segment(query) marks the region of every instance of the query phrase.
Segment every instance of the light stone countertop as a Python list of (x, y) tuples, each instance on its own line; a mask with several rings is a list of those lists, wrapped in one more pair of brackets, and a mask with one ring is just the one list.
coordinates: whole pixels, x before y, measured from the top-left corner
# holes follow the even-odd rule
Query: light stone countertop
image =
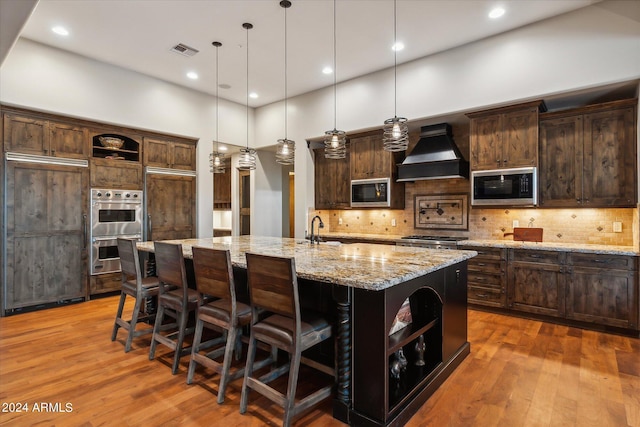
[[(306, 240), (299, 239), (256, 236), (231, 236), (196, 239), (169, 240), (165, 242), (182, 243), (184, 256), (188, 258), (192, 258), (191, 247), (196, 246), (230, 250), (232, 264), (237, 267), (246, 268), (245, 252), (251, 252), (277, 256), (294, 257), (298, 277), (306, 279), (375, 291), (384, 289), (468, 259), (478, 255), (475, 251), (458, 251), (429, 249), (388, 245), (366, 244), (350, 244), (346, 245), (321, 243), (313, 246)], [(140, 251), (153, 252), (153, 242), (139, 242), (137, 246)]]
[[(458, 249), (463, 249), (467, 246), (502, 248), (514, 248), (538, 250), (544, 250), (565, 252), (570, 251), (574, 252), (617, 255), (640, 256), (640, 252), (633, 246), (606, 245), (575, 243), (529, 242), (523, 242), (510, 240), (476, 239), (472, 240), (462, 240), (457, 242)], [(328, 241), (341, 238), (350, 239), (364, 239), (374, 241), (387, 242), (391, 242), (395, 243), (401, 240), (402, 235), (367, 234), (353, 233), (328, 232), (319, 234), (321, 238)], [(415, 233), (418, 234), (426, 234), (424, 233)]]
[(503, 240), (466, 240), (458, 242), (458, 248), (463, 249), (469, 246), (479, 247), (510, 248), (565, 252), (569, 251), (573, 252), (616, 255), (640, 256), (640, 253), (632, 246), (599, 245), (593, 244), (567, 243), (535, 242), (527, 242)]

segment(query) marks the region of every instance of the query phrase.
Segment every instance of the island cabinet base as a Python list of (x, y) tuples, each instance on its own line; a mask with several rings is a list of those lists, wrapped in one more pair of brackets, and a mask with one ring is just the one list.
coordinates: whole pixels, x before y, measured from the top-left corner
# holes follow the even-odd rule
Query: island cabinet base
[[(465, 261), (379, 291), (353, 289), (351, 309), (352, 335), (351, 404), (347, 419), (343, 418), (345, 414), (344, 405), (338, 398), (334, 404), (334, 416), (351, 425), (364, 426), (400, 426), (405, 424), (455, 369), (470, 352), (470, 346), (467, 340), (467, 265)], [(405, 303), (408, 299), (411, 319), (408, 325), (390, 334), (394, 324), (400, 319), (408, 321)]]

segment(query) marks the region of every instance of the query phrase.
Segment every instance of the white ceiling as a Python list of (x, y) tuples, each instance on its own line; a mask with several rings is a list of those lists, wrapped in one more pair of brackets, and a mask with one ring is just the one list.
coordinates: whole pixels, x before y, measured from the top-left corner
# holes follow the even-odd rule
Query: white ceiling
[[(40, 0), (20, 36), (207, 93), (215, 94), (215, 49), (210, 43), (218, 40), (224, 45), (219, 48), (219, 83), (232, 88), (219, 90), (220, 97), (243, 104), (247, 102), (246, 30), (241, 27), (245, 21), (255, 25), (249, 32), (249, 90), (259, 93), (259, 98), (249, 100), (249, 106), (256, 107), (284, 99), (284, 10), (276, 0)], [(595, 3), (600, 0), (397, 0), (397, 39), (405, 44), (405, 49), (396, 55), (399, 64), (484, 38)], [(393, 66), (393, 18), (394, 2), (390, 0), (337, 0), (336, 9), (337, 81), (343, 81)], [(321, 73), (322, 68), (333, 63), (333, 2), (329, 0), (292, 0), (293, 6), (287, 10), (288, 95), (293, 96), (332, 85), (334, 76)], [(169, 51), (178, 42), (200, 50), (194, 57), (188, 57)], [(499, 3), (506, 9), (505, 16), (496, 20), (488, 19), (488, 12)], [(55, 25), (65, 26), (71, 34), (66, 37), (58, 36), (50, 30)], [(185, 74), (190, 71), (198, 72), (199, 80), (189, 80)]]

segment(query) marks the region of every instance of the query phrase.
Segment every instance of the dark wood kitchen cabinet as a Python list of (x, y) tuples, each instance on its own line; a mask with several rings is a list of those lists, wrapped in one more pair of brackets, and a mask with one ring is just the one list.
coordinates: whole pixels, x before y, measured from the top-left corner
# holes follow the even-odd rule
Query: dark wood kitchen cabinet
[(486, 170), (521, 167), (530, 167), (538, 165), (538, 113), (547, 109), (541, 100), (532, 102), (466, 114), (470, 119), (470, 170)]
[(196, 176), (173, 175), (161, 173), (151, 173), (147, 171), (146, 176), (146, 209), (147, 219), (146, 240), (159, 240), (192, 238), (196, 236), (196, 211), (195, 207), (196, 195)]
[(344, 209), (350, 207), (350, 146), (347, 147), (346, 159), (327, 159), (324, 155), (324, 148), (314, 149), (314, 155), (315, 197), (315, 209)]
[(629, 256), (571, 253), (569, 259), (566, 311), (567, 318), (582, 321), (630, 329), (638, 329), (639, 303), (638, 274), (638, 258)]
[(506, 307), (507, 267), (507, 249), (479, 247), (466, 247), (465, 245), (464, 250), (472, 250), (478, 252), (477, 256), (468, 260), (468, 277), (467, 281), (468, 285), (467, 289), (468, 301), (471, 304), (494, 307)]
[(5, 269), (7, 278), (4, 288), (3, 314), (9, 314), (22, 308), (79, 299), (87, 297), (88, 192), (89, 186), (89, 171), (87, 167), (13, 161), (6, 161), (6, 258)]
[[(91, 178), (91, 186), (101, 188), (113, 188), (127, 190), (141, 190), (143, 186), (143, 172), (140, 155), (142, 144), (142, 136), (129, 129), (112, 127), (98, 127), (89, 129), (89, 137), (92, 148), (92, 156), (90, 160)], [(124, 141), (122, 147), (117, 149), (106, 147), (100, 141), (101, 137), (114, 137)]]
[(637, 202), (637, 164), (636, 109), (637, 99), (606, 103), (578, 109), (542, 114), (540, 124), (540, 168), (539, 173), (540, 191), (540, 206), (557, 208), (574, 207), (635, 207)]
[(4, 133), (4, 145), (5, 151), (36, 155), (50, 156), (68, 158), (87, 159), (89, 155), (86, 128), (49, 119), (47, 116), (10, 114), (5, 114), (3, 119)]
[(196, 146), (194, 141), (181, 140), (175, 139), (165, 139), (145, 137), (143, 153), (145, 166), (189, 170), (196, 170)]
[(509, 249), (508, 278), (508, 307), (513, 310), (527, 312), (556, 317), (563, 317), (565, 313), (565, 265), (566, 253), (562, 252), (518, 249)]
[(396, 159), (394, 153), (384, 151), (382, 139), (382, 131), (376, 131), (375, 133), (364, 136), (355, 136), (350, 139), (350, 149), (351, 153), (350, 162), (350, 169), (351, 179), (389, 178), (397, 176)]
[(214, 209), (227, 210), (231, 210), (231, 179), (232, 171), (229, 163), (227, 162), (224, 173), (213, 173), (214, 186), (213, 205)]

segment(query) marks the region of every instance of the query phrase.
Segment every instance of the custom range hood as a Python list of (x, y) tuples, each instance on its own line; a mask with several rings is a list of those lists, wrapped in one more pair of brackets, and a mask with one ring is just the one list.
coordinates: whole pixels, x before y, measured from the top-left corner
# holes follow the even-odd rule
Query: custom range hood
[(420, 139), (411, 152), (398, 167), (398, 181), (410, 181), (451, 178), (469, 178), (469, 164), (462, 156), (452, 137), (451, 125), (445, 123), (421, 127)]

